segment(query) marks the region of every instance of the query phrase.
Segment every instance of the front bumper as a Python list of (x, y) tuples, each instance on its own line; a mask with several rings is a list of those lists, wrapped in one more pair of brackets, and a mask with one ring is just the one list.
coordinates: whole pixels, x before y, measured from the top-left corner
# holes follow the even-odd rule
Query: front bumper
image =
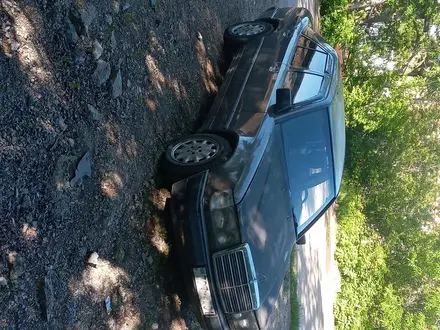
[[(175, 242), (175, 249), (178, 254), (181, 268), (184, 280), (191, 302), (196, 309), (196, 315), (203, 328), (209, 330), (225, 330), (229, 329), (226, 318), (221, 309), (220, 302), (214, 283), (213, 267), (211, 263), (207, 234), (205, 217), (203, 210), (205, 189), (207, 181), (208, 173), (207, 171), (192, 176), (173, 185), (170, 204)], [(214, 314), (204, 316), (197, 291), (193, 273), (194, 268), (205, 268), (212, 300)]]

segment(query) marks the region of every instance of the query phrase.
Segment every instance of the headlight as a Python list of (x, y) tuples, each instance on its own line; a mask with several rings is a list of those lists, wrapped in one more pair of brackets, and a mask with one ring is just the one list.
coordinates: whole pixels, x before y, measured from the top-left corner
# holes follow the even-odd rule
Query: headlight
[(211, 243), (215, 249), (223, 249), (240, 243), (240, 238), (235, 206), (232, 191), (228, 190), (214, 193), (211, 198), (209, 203), (211, 219)]
[(237, 330), (248, 329), (259, 329), (258, 324), (253, 311), (252, 311), (247, 312), (234, 314), (230, 314), (227, 316), (229, 324), (232, 326), (230, 327)]

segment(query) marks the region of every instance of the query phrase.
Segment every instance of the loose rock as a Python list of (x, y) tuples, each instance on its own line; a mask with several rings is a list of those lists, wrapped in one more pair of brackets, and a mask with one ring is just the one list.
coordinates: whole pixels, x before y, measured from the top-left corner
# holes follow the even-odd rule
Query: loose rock
[(60, 127), (62, 131), (65, 131), (67, 129), (67, 125), (66, 125), (64, 120), (61, 116), (58, 121)]
[(114, 31), (112, 31), (111, 38), (110, 37), (111, 49), (114, 50), (115, 50), (115, 49), (117, 45), (116, 39), (115, 36)]
[(79, 37), (73, 24), (70, 19), (66, 19), (66, 33), (68, 41), (73, 44), (77, 43)]
[(103, 52), (103, 48), (101, 44), (96, 40), (95, 40), (93, 44), (93, 55), (96, 60), (100, 58)]
[(24, 262), (21, 256), (17, 254), (14, 259), (12, 263), (10, 260), (11, 267), (10, 265), (10, 279), (15, 282), (19, 279), (19, 278), (24, 272), (24, 266), (25, 268)]
[(204, 40), (203, 39), (203, 37), (201, 33), (199, 32), (197, 32), (197, 39), (200, 41)]
[(122, 71), (118, 70), (115, 76), (111, 82), (110, 87), (112, 96), (114, 99), (122, 95), (122, 81), (121, 72)]
[(1, 276), (0, 279), (0, 286), (7, 286), (8, 284), (7, 279), (5, 277)]
[(118, 264), (122, 263), (125, 257), (125, 252), (121, 243), (118, 243), (115, 249), (115, 259)]
[(105, 14), (105, 22), (109, 25), (111, 25), (113, 22), (112, 16), (109, 14)]
[(84, 27), (86, 35), (90, 34), (89, 33), (89, 28), (96, 16), (97, 12), (95, 5), (89, 4), (79, 10), (81, 18), (82, 23)]
[(128, 3), (124, 3), (124, 5), (122, 7), (122, 11), (125, 11), (127, 10), (132, 6)]
[(92, 115), (92, 118), (97, 121), (100, 121), (102, 118), (102, 114), (92, 105), (88, 104), (88, 109)]
[(152, 256), (149, 256), (147, 259), (147, 261), (149, 262), (150, 266), (153, 262), (154, 261)]
[(18, 51), (18, 50), (20, 47), (20, 43), (17, 41), (13, 40), (11, 43), (11, 50), (14, 51)]
[(98, 262), (99, 257), (98, 253), (94, 252), (92, 253), (91, 253), (87, 261), (90, 264), (94, 264), (95, 266)]
[(95, 70), (92, 76), (92, 77), (98, 85), (103, 85), (109, 79), (111, 72), (111, 68), (109, 63), (105, 61), (102, 60), (98, 60), (96, 69)]
[(74, 187), (81, 183), (84, 177), (91, 177), (91, 167), (90, 156), (89, 152), (86, 152), (78, 163), (77, 168), (75, 172), (75, 176), (70, 180), (70, 187)]

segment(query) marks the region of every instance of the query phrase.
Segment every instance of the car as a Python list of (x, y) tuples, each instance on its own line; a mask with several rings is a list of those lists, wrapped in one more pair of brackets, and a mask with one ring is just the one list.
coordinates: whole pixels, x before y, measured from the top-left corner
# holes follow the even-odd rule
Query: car
[(241, 22), (228, 27), (224, 34), (225, 49), (232, 52), (231, 62), (220, 89), (209, 111), (206, 119), (197, 133), (180, 138), (170, 144), (163, 155), (163, 167), (166, 176), (173, 184), (167, 206), (172, 219), (173, 247), (178, 255), (183, 276), (198, 319), (203, 329), (267, 329), (286, 273), (289, 268), (291, 252), (296, 243), (303, 243), (304, 235), (332, 204), (339, 193), (342, 178), (345, 152), (345, 138), (344, 105), (340, 65), (336, 52), (314, 31), (310, 12), (303, 8), (280, 8), (272, 7), (254, 21)]

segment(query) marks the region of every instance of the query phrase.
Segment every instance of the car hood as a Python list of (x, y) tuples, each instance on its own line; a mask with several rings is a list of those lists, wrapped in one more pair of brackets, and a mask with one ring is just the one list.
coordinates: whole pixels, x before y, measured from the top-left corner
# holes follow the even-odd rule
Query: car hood
[(290, 253), (295, 240), (294, 223), (290, 204), (281, 151), (281, 141), (277, 141), (277, 137), (273, 137), (270, 142), (250, 185), (244, 197), (237, 207), (240, 223), (242, 240), (250, 246), (257, 277), (259, 289), (259, 295), (261, 306), (257, 315), (259, 319), (260, 325), (266, 324), (270, 314), (274, 307), (285, 273), (290, 262)]

